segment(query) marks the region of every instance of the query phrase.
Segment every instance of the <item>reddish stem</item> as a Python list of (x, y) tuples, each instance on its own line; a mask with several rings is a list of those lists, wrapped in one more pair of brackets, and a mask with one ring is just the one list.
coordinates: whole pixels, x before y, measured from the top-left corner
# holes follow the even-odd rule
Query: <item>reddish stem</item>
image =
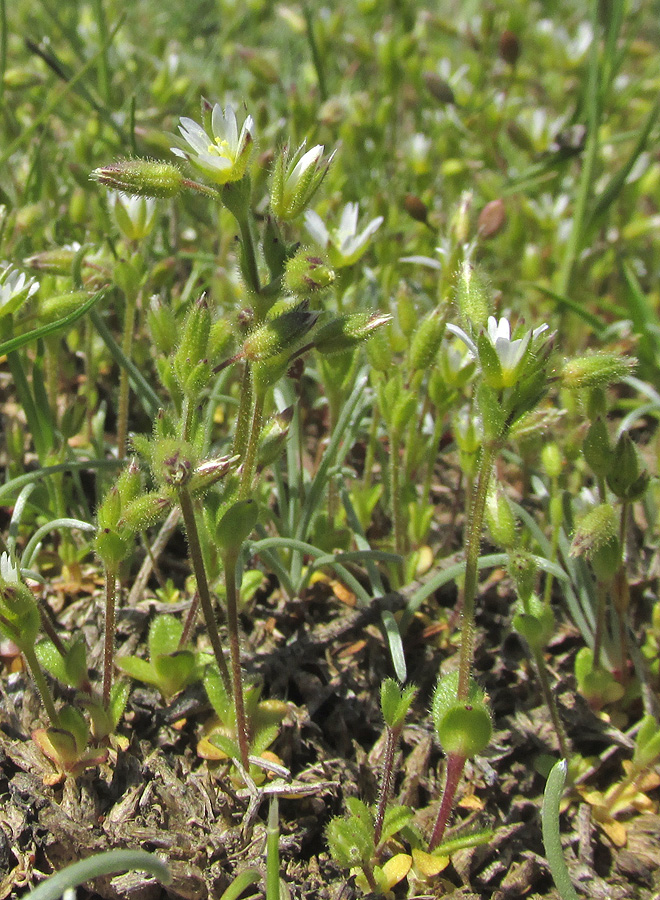
[(429, 851), (435, 850), (442, 840), (453, 805), (456, 792), (466, 761), (466, 757), (450, 753), (447, 758), (445, 780), (445, 784), (440, 808), (429, 844)]

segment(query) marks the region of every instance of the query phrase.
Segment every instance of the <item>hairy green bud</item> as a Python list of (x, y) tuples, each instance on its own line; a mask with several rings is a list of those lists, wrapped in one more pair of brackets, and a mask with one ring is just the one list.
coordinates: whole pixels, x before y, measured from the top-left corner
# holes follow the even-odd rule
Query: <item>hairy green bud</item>
[(601, 352), (568, 360), (564, 365), (560, 373), (560, 377), (564, 386), (572, 390), (580, 390), (603, 387), (618, 381), (630, 373), (636, 366), (637, 360), (633, 358), (624, 358), (613, 352)]
[(91, 178), (102, 184), (127, 194), (155, 198), (171, 198), (180, 193), (184, 186), (184, 177), (178, 167), (170, 163), (152, 160), (133, 159), (120, 161), (111, 165), (98, 168), (92, 172)]

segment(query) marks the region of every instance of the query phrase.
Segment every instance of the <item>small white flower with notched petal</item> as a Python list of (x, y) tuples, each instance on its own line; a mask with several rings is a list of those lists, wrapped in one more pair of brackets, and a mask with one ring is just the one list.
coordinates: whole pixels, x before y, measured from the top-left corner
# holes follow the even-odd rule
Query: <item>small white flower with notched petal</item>
[(358, 234), (357, 229), (359, 208), (357, 203), (348, 203), (342, 212), (338, 227), (332, 231), (328, 230), (318, 214), (309, 209), (305, 214), (305, 225), (309, 234), (320, 246), (327, 250), (330, 263), (336, 268), (346, 267), (355, 263), (363, 254), (366, 250), (370, 239), (382, 224), (383, 217), (379, 216), (370, 221), (364, 229)]
[(33, 278), (28, 278), (25, 274), (20, 272), (9, 265), (0, 274), (0, 319), (15, 312), (39, 289), (39, 283)]
[(229, 103), (224, 110), (216, 103), (212, 108), (210, 120), (211, 136), (195, 121), (187, 117), (181, 117), (179, 130), (188, 147), (171, 147), (172, 152), (187, 160), (213, 182), (222, 185), (226, 183), (240, 180), (244, 177), (253, 147), (254, 122), (252, 116), (247, 116), (239, 132), (235, 111)]
[[(532, 341), (548, 329), (548, 325), (544, 324), (534, 329), (528, 331), (520, 338), (512, 339), (510, 322), (504, 317), (498, 320), (490, 315), (487, 325), (487, 336), (499, 362), (499, 373), (485, 372), (488, 381), (488, 375), (493, 375), (496, 382), (493, 386), (499, 388), (513, 387), (520, 374), (520, 369)], [(482, 357), (482, 367), (485, 361)]]

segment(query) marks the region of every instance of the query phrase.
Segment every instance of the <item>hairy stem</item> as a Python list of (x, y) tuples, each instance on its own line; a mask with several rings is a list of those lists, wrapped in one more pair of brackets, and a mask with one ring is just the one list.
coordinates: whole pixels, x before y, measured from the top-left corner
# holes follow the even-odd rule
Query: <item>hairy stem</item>
[(178, 496), (187, 537), (190, 558), (196, 581), (197, 589), (202, 608), (207, 631), (225, 690), (231, 697), (231, 681), (220, 639), (206, 574), (192, 500), (189, 492), (185, 486), (180, 486), (178, 492)]
[(245, 712), (240, 656), (240, 649), (238, 625), (238, 598), (236, 584), (236, 575), (237, 553), (233, 551), (226, 551), (223, 556), (225, 575), (227, 614), (234, 701), (236, 713), (236, 721), (238, 741), (241, 755), (241, 763), (247, 772), (249, 769), (249, 740), (248, 729)]
[(441, 804), (429, 845), (430, 852), (437, 848), (442, 840), (454, 802), (456, 792), (466, 761), (466, 757), (450, 753), (447, 758), (445, 782)]
[(486, 444), (483, 449), (477, 479), (470, 506), (467, 525), (466, 548), (466, 564), (461, 629), (461, 641), (457, 700), (464, 700), (468, 698), (474, 646), (474, 621), (478, 576), (478, 562), (485, 506), (496, 448), (494, 444)]
[(116, 593), (117, 569), (105, 567), (105, 613), (104, 636), (103, 677), (102, 699), (105, 710), (109, 708), (113, 677), (115, 633), (116, 611)]
[(401, 731), (401, 727), (393, 728), (387, 726), (385, 756), (383, 763), (380, 791), (374, 826), (374, 842), (377, 849), (380, 842), (385, 814), (392, 788), (394, 755)]
[(257, 451), (262, 430), (264, 403), (263, 393), (256, 393), (255, 397), (248, 441), (242, 466), (241, 480), (239, 490), (239, 500), (245, 500), (251, 495), (252, 483), (256, 467)]
[[(128, 432), (129, 388), (129, 372), (122, 366), (120, 374), (117, 433), (117, 452), (120, 459), (125, 457)], [(128, 292), (125, 296), (125, 312), (121, 348), (124, 355), (127, 359), (131, 358), (135, 318), (137, 306), (137, 295)]]

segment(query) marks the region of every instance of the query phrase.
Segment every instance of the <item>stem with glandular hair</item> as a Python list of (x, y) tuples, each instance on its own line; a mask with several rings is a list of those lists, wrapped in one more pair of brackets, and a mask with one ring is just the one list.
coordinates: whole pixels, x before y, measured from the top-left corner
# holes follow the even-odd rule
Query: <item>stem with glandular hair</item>
[(197, 589), (202, 608), (207, 631), (225, 690), (231, 697), (231, 681), (221, 644), (208, 584), (199, 537), (192, 500), (189, 492), (185, 486), (178, 487), (178, 498), (181, 509), (188, 542), (189, 554), (196, 581)]
[(497, 448), (494, 443), (487, 443), (483, 448), (476, 482), (468, 516), (466, 544), (466, 565), (463, 598), (461, 633), (461, 643), (459, 663), (459, 677), (457, 693), (457, 700), (467, 700), (472, 666), (474, 646), (474, 621), (478, 576), (478, 562), (485, 507), (492, 468)]
[(104, 709), (109, 708), (113, 677), (115, 632), (116, 612), (116, 593), (117, 569), (105, 566), (105, 608), (104, 641), (103, 684), (102, 697)]
[(224, 551), (223, 558), (223, 563), (225, 574), (227, 620), (230, 646), (230, 654), (234, 702), (236, 714), (236, 724), (238, 741), (241, 755), (241, 762), (246, 771), (249, 771), (249, 742), (248, 727), (245, 712), (240, 656), (240, 649), (238, 625), (238, 598), (236, 586), (236, 568), (238, 555), (235, 549)]

